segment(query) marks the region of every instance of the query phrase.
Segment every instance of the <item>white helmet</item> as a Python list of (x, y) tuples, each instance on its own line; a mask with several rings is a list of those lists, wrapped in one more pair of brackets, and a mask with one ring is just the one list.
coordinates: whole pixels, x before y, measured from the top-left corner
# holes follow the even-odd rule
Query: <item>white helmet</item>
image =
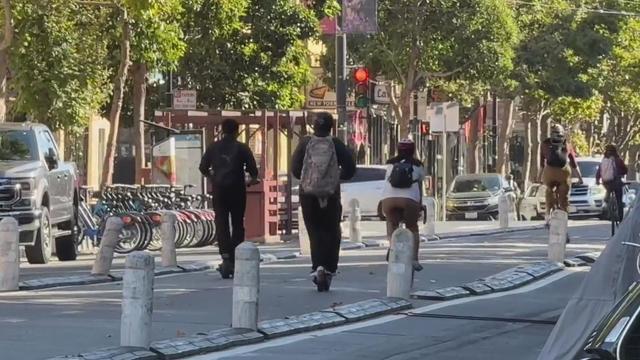
[(565, 131), (563, 127), (559, 124), (554, 124), (551, 129), (551, 136), (550, 136), (553, 141), (559, 141), (557, 142), (564, 140), (565, 135)]

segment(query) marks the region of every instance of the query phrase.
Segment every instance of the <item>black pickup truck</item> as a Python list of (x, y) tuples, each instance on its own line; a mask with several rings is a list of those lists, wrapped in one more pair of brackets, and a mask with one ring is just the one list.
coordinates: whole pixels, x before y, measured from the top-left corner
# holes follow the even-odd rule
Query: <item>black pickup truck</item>
[(34, 264), (44, 264), (48, 263), (54, 250), (60, 261), (75, 260), (77, 256), (77, 243), (80, 233), (78, 225), (78, 209), (79, 197), (76, 166), (72, 163), (66, 163), (59, 158), (59, 150), (50, 130), (44, 125), (32, 123), (0, 123), (0, 218), (13, 217), (18, 221), (20, 233), (20, 245), (25, 247), (25, 252), (28, 262)]

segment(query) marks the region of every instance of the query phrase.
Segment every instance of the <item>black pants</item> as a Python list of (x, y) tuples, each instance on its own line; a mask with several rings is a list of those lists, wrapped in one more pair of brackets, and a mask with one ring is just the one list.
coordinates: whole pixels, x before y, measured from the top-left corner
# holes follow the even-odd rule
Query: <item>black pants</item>
[[(213, 196), (213, 202), (215, 214), (216, 236), (221, 256), (233, 262), (235, 254), (235, 248), (244, 241), (245, 237), (244, 219), (246, 206), (246, 189), (243, 187), (239, 188), (224, 188), (214, 189)], [(229, 221), (229, 216), (231, 216), (231, 228)]]
[(326, 208), (321, 208), (318, 199), (313, 196), (300, 195), (300, 203), (303, 214), (304, 222), (308, 232), (311, 246), (312, 270), (315, 271), (318, 266), (323, 266), (325, 270), (333, 273), (336, 272), (338, 266), (341, 238), (341, 229), (340, 225), (342, 214), (342, 208), (339, 196), (329, 197)]
[(610, 192), (614, 192), (618, 205), (619, 220), (623, 220), (622, 219), (624, 215), (623, 191), (624, 184), (621, 180), (615, 180), (611, 181), (602, 183), (607, 191), (607, 193), (605, 198), (605, 202), (609, 200)]

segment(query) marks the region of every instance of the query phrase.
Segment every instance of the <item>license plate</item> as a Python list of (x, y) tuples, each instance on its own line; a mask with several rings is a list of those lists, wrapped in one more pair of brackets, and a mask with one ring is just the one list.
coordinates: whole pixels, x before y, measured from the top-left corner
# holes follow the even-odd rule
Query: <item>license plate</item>
[(571, 213), (575, 213), (577, 212), (577, 208), (574, 206), (569, 206), (568, 208), (568, 212)]
[(469, 213), (465, 213), (465, 219), (477, 219), (478, 217), (478, 216), (477, 212), (467, 212)]

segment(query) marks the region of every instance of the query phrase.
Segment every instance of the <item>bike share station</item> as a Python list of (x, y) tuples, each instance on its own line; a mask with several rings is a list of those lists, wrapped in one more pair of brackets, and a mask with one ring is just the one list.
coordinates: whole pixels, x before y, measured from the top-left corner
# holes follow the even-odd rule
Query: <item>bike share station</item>
[[(175, 142), (176, 178), (177, 184), (182, 184), (181, 180), (203, 179), (197, 166), (203, 153), (195, 154), (196, 143), (202, 139), (202, 149), (212, 142), (220, 139), (222, 135), (221, 125), (224, 119), (235, 119), (240, 125), (239, 140), (249, 145), (256, 157), (261, 183), (248, 188), (245, 218), (246, 236), (247, 240), (263, 243), (279, 242), (282, 235), (291, 235), (295, 224), (293, 212), (294, 206), (292, 191), (293, 183), (290, 160), (293, 150), (299, 138), (307, 134), (308, 116), (307, 111), (272, 111), (268, 110), (250, 111), (205, 111), (171, 110), (155, 112), (155, 124), (180, 132), (174, 134), (154, 148), (154, 164), (157, 156), (159, 166), (164, 163), (164, 158), (170, 154), (171, 145), (164, 142)], [(209, 193), (211, 187), (203, 180), (202, 189)], [(181, 134), (194, 134), (193, 136), (181, 137)], [(202, 134), (199, 138), (195, 137), (196, 132)], [(168, 181), (165, 173), (163, 181)]]

